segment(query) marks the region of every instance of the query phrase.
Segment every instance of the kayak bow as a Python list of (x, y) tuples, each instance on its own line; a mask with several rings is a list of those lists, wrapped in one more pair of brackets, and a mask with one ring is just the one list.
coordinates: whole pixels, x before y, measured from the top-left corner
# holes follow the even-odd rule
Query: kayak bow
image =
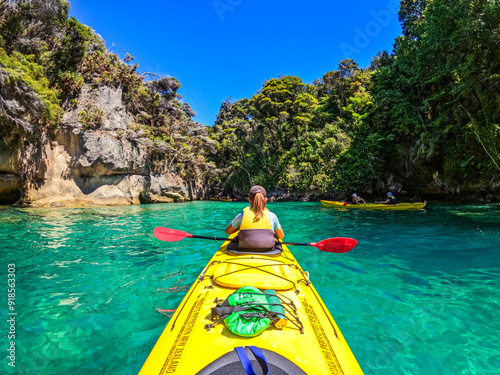
[[(363, 374), (360, 367), (335, 322), (309, 279), (309, 274), (302, 269), (289, 250), (282, 244), (283, 251), (278, 257), (255, 254), (233, 255), (226, 249), (230, 242), (226, 241), (216, 253), (194, 283), (175, 312), (141, 369), (140, 374), (218, 375), (223, 374), (243, 375), (252, 373), (248, 367), (262, 367), (261, 373), (266, 373), (266, 366), (269, 374), (310, 375), (346, 374), (355, 375)], [(232, 332), (211, 314), (216, 305), (243, 287), (253, 287), (265, 293), (275, 294), (274, 299), (282, 304), (286, 317), (254, 337), (241, 337)]]

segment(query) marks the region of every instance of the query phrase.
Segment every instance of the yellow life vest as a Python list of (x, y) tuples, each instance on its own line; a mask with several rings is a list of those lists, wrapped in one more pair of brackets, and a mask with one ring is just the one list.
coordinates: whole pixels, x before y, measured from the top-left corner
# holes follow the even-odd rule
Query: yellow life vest
[(255, 221), (255, 213), (251, 207), (246, 207), (243, 211), (242, 221), (240, 226), (240, 230), (249, 229), (271, 229), (272, 231), (272, 226), (268, 215), (269, 211), (267, 208), (264, 209), (262, 217), (257, 221)]
[(265, 209), (260, 220), (255, 221), (255, 214), (251, 207), (246, 207), (243, 211), (243, 215), (238, 236), (239, 240), (239, 249), (251, 249), (261, 251), (269, 251), (275, 246), (275, 235), (268, 215), (269, 210)]

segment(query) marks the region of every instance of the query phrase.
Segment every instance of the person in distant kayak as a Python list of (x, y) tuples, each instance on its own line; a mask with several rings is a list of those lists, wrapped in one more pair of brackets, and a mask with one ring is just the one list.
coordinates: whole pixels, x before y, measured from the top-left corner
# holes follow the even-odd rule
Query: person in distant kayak
[(351, 197), (352, 197), (352, 204), (358, 204), (365, 203), (366, 205), (366, 201), (362, 198), (357, 196), (359, 195), (355, 194), (357, 193), (353, 193)]
[(375, 203), (386, 204), (395, 204), (398, 202), (392, 193), (393, 192), (388, 192), (387, 195), (387, 199), (384, 201), (380, 201)]
[(275, 238), (284, 239), (284, 233), (282, 228), (276, 215), (268, 210), (265, 206), (268, 200), (266, 191), (262, 186), (256, 185), (251, 188), (249, 194), (249, 199), (250, 207), (244, 208), (243, 212), (238, 214), (228, 226), (225, 231), (228, 235), (240, 231), (238, 235), (240, 248), (271, 248), (274, 246)]

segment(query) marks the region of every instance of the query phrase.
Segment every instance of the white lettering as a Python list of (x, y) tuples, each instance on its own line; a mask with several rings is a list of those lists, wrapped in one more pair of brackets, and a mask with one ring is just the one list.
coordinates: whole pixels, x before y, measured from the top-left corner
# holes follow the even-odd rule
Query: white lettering
[(388, 26), (391, 20), (391, 14), (386, 10), (382, 10), (379, 12), (371, 11), (371, 13), (370, 13), (379, 24), (384, 27)]
[(221, 23), (224, 19), (224, 13), (226, 13), (228, 11), (232, 12), (234, 9), (234, 8), (223, 2), (219, 0), (215, 0), (213, 3), (213, 5), (221, 21)]
[(341, 43), (340, 47), (345, 57), (350, 57), (357, 53), (361, 52), (361, 50), (347, 43), (343, 43), (345, 42)]
[(399, 12), (400, 6), (400, 0), (390, 0), (388, 4), (388, 8), (389, 12), (393, 14), (397, 14)]
[(366, 25), (365, 30), (366, 34), (370, 37), (373, 38), (377, 36), (380, 32), (381, 28), (379, 24), (378, 23), (374, 21), (371, 21)]
[(355, 27), (354, 30), (356, 31), (356, 35), (354, 39), (354, 43), (358, 48), (362, 48), (367, 47), (371, 40), (367, 37), (359, 27)]

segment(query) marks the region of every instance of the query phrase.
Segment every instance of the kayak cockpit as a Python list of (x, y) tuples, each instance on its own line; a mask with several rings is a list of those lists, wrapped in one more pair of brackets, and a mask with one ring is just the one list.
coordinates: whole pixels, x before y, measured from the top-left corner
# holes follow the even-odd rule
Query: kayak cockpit
[[(261, 353), (265, 356), (265, 364), (259, 356), (255, 355), (249, 347), (245, 347), (244, 349), (249, 361), (256, 373), (263, 373), (267, 367), (269, 374), (278, 375), (307, 375), (304, 371), (291, 361), (283, 356), (270, 350), (260, 348)], [(243, 370), (242, 363), (235, 349), (223, 355), (208, 365), (195, 375), (246, 375), (247, 373)]]
[(272, 249), (265, 250), (259, 249), (243, 249), (239, 248), (239, 242), (235, 241), (236, 242), (229, 242), (225, 248), (228, 253), (232, 255), (247, 255), (251, 254), (256, 255), (274, 256), (278, 256), (283, 252), (282, 246), (278, 241)]

